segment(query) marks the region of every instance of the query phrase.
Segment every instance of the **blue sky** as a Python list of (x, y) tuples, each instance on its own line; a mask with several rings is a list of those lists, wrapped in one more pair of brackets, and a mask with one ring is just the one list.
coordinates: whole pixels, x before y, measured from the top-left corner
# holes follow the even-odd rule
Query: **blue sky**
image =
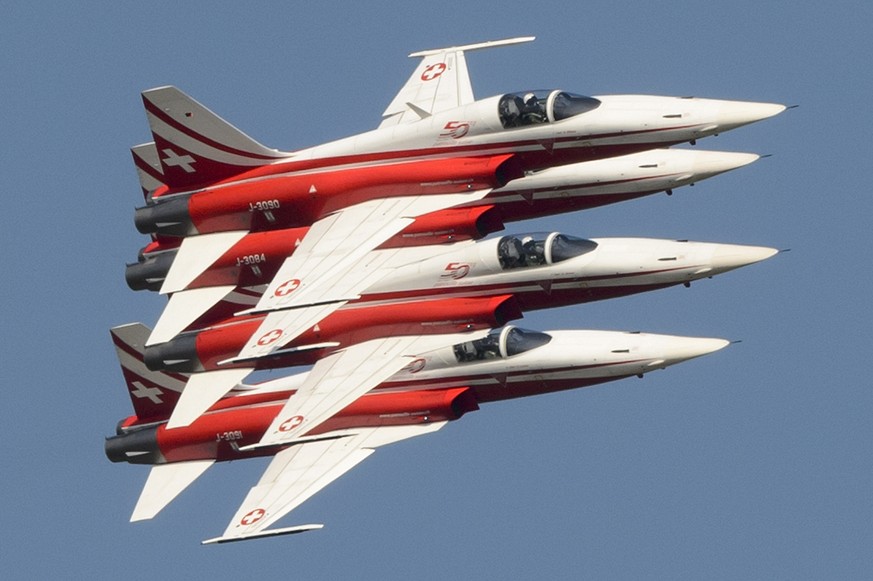
[[(148, 579), (198, 577), (409, 579), (869, 578), (873, 566), (872, 383), (866, 368), (871, 347), (871, 169), (873, 10), (869, 2), (742, 2), (567, 2), (315, 3), (305, 7), (284, 3), (51, 3), (7, 6), (0, 24), (0, 106), (4, 271), (2, 311), (2, 447), (0, 564), (12, 576)], [(468, 61), (477, 97), (544, 86), (588, 94), (643, 93), (781, 102), (799, 106), (776, 118), (698, 143), (696, 147), (773, 154), (748, 167), (666, 195), (583, 213), (512, 225), (509, 231), (556, 230), (583, 236), (646, 236), (767, 245), (792, 251), (714, 280), (619, 300), (531, 314), (523, 322), (530, 328), (604, 328), (722, 337), (743, 342), (705, 358), (636, 380), (487, 406), (434, 435), (385, 448), (299, 509), (284, 523), (325, 522), (324, 531), (217, 547), (200, 547), (199, 540), (219, 534), (266, 463), (252, 460), (214, 467), (152, 522), (127, 523), (147, 471), (141, 467), (109, 464), (101, 441), (130, 410), (107, 331), (110, 326), (137, 320), (153, 325), (163, 306), (159, 296), (127, 290), (122, 271), (146, 240), (133, 228), (133, 208), (142, 202), (128, 147), (150, 140), (138, 93), (150, 87), (173, 83), (272, 148), (296, 149), (371, 129), (416, 64), (405, 55), (416, 50), (529, 34), (538, 36), (536, 43), (470, 54)]]

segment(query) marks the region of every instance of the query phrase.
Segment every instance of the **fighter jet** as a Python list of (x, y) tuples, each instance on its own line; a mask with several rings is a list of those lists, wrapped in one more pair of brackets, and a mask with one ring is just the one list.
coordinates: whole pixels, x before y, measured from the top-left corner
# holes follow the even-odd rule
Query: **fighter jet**
[(203, 542), (219, 543), (296, 533), (323, 527), (319, 524), (268, 528), (296, 507), (384, 445), (434, 431), (489, 402), (593, 385), (643, 374), (719, 350), (728, 344), (726, 340), (601, 331), (529, 331), (513, 327), (500, 328), (478, 339), (418, 355), (406, 367), (349, 406), (336, 412), (312, 430), (299, 430), (304, 418), (289, 403), (308, 377), (303, 373), (253, 386), (241, 385), (188, 427), (168, 430), (166, 423), (184, 385), (184, 375), (147, 370), (141, 349), (150, 332), (143, 325), (133, 324), (111, 330), (135, 413), (118, 424), (117, 435), (106, 439), (106, 456), (113, 461), (153, 466), (130, 520), (151, 519), (215, 462), (262, 456), (274, 457), (257, 485), (253, 487), (221, 536)]
[[(150, 369), (189, 373), (243, 366), (265, 369), (312, 364), (332, 352), (355, 343), (387, 336), (450, 333), (464, 330), (498, 327), (522, 316), (525, 311), (570, 305), (624, 296), (691, 282), (768, 259), (778, 250), (766, 247), (638, 238), (611, 238), (585, 239), (559, 233), (532, 232), (443, 247), (389, 249), (375, 251), (390, 255), (389, 261), (398, 265), (392, 273), (362, 293), (360, 298), (335, 311), (303, 334), (283, 343), (270, 357), (247, 362), (232, 360), (263, 321), (264, 315), (253, 315), (194, 325), (197, 330), (175, 335), (167, 342), (146, 346), (145, 361)], [(224, 312), (245, 310), (246, 304), (238, 303), (219, 309)]]

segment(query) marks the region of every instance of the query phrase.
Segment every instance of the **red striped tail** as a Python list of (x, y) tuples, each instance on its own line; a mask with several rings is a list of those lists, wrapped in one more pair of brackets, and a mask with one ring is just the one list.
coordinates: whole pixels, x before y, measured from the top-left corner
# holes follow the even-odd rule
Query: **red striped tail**
[(149, 328), (139, 322), (113, 328), (110, 330), (119, 361), (136, 416), (142, 423), (166, 420), (172, 412), (187, 381), (187, 374), (150, 371), (145, 365), (143, 357), (145, 343), (151, 332)]
[(169, 86), (147, 90), (141, 94), (162, 170), (163, 180), (172, 190), (178, 191), (211, 184), (246, 172), (255, 168), (288, 158), (291, 154), (265, 147), (175, 87)]

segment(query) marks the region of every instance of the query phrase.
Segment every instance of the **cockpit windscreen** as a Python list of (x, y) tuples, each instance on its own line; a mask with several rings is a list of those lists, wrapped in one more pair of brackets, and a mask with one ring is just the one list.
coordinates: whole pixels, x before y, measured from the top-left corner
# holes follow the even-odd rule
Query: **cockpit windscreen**
[(540, 232), (521, 235), (512, 235), (501, 238), (497, 245), (498, 257), (501, 267), (505, 270), (557, 263), (593, 251), (597, 246), (596, 242), (555, 232), (551, 233), (544, 233)]
[(457, 361), (461, 363), (511, 357), (549, 343), (553, 337), (545, 333), (523, 329), (511, 326), (500, 329), (494, 329), (484, 338), (459, 344), (454, 346), (454, 353)]
[(506, 94), (500, 100), (498, 106), (499, 114), (503, 128), (521, 127), (550, 122), (560, 121), (595, 109), (602, 103), (594, 98), (556, 90), (537, 90), (524, 92)]

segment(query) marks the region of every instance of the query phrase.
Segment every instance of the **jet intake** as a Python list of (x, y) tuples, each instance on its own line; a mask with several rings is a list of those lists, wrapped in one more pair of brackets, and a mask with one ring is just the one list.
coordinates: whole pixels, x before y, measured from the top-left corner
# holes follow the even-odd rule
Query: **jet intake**
[(503, 230), (504, 226), (499, 210), (493, 205), (482, 206), (451, 208), (423, 215), (416, 218), (415, 222), (382, 245), (380, 249), (412, 246), (428, 245), (468, 240), (477, 240), (491, 233)]
[(505, 158), (498, 157), (499, 163), (494, 173), (497, 185), (497, 187), (503, 187), (513, 180), (524, 177), (525, 173), (525, 168), (520, 159), (516, 155), (512, 155)]

